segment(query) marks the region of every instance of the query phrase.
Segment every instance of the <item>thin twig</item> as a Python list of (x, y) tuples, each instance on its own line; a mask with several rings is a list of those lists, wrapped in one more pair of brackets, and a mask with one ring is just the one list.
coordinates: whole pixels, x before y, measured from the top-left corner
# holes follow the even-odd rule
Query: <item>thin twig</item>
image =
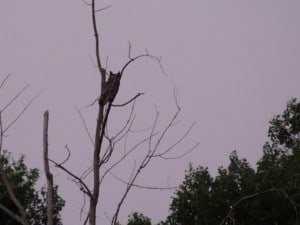
[(107, 9), (111, 7), (113, 5), (108, 5), (108, 6), (101, 8), (97, 10), (95, 10), (95, 12), (99, 12)]
[(14, 125), (14, 124), (23, 114), (26, 110), (37, 97), (41, 94), (43, 90), (41, 90), (38, 94), (33, 97), (23, 109), (13, 121), (5, 128), (4, 127), (3, 134), (13, 125)]
[(112, 106), (117, 107), (121, 107), (126, 105), (130, 103), (140, 96), (141, 95), (145, 94), (143, 93), (138, 93), (137, 95), (128, 101), (122, 104), (112, 104)]
[[(162, 187), (152, 186), (142, 185), (136, 184), (132, 184), (132, 186), (138, 188), (142, 189), (157, 190), (171, 190), (176, 189), (180, 186), (168, 187)], [(127, 182), (119, 177), (117, 175), (110, 171), (109, 174), (111, 175), (117, 180), (126, 185), (130, 184), (128, 183), (130, 182)]]
[(106, 170), (102, 176), (100, 180), (100, 184), (101, 184), (104, 178), (107, 174), (108, 173), (115, 167), (120, 164), (120, 162), (124, 160), (127, 156), (135, 150), (142, 144), (147, 141), (147, 140), (153, 136), (157, 135), (156, 134), (152, 134), (151, 136), (146, 138), (142, 140), (136, 144), (126, 153), (109, 168), (107, 169)]
[(77, 106), (75, 104), (75, 106), (80, 117), (83, 125), (84, 125), (85, 130), (89, 138), (89, 139), (93, 146), (95, 145), (95, 144), (91, 135), (87, 127), (85, 119), (84, 120), (83, 116)]
[(1, 89), (4, 85), (8, 79), (12, 74), (10, 73), (7, 75), (6, 76), (1, 83), (0, 88)]
[(93, 4), (91, 3), (89, 3), (85, 0), (82, 1), (87, 5), (90, 6)]
[(200, 145), (199, 141), (198, 143), (195, 143), (194, 146), (193, 146), (187, 151), (180, 155), (171, 157), (161, 156), (159, 156), (163, 159), (177, 159), (182, 158), (187, 155), (194, 150)]
[[(153, 155), (153, 157), (160, 156), (162, 156), (166, 154), (170, 151), (176, 146), (182, 142), (187, 136), (190, 132), (194, 126), (196, 122), (193, 122), (193, 123), (181, 137), (182, 138), (180, 138), (173, 144), (163, 152), (159, 154)], [(197, 145), (199, 145), (198, 143)]]
[(51, 159), (47, 159), (51, 162), (57, 167), (63, 170), (64, 171), (74, 179), (80, 184), (82, 188), (81, 191), (82, 191), (87, 194), (87, 195), (91, 197), (92, 195), (92, 194), (88, 187), (83, 181), (82, 179), (60, 164), (59, 164), (53, 160)]
[(67, 155), (65, 159), (60, 163), (58, 164), (62, 165), (69, 160), (69, 159), (71, 155), (69, 147), (66, 145), (65, 144), (65, 148), (68, 154)]
[(11, 105), (18, 97), (19, 96), (21, 95), (23, 91), (29, 87), (29, 84), (28, 84), (20, 90), (17, 94), (17, 95), (12, 98), (9, 102), (9, 103), (4, 106), (3, 109), (0, 110), (2, 113), (7, 107), (8, 109), (9, 105)]

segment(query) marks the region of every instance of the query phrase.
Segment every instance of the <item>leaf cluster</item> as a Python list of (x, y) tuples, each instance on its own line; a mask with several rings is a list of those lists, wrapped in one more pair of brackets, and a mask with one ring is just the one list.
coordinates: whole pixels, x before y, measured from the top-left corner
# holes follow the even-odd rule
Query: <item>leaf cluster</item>
[[(35, 186), (37, 181), (39, 177), (39, 172), (37, 168), (32, 169), (28, 168), (25, 164), (25, 156), (22, 156), (17, 160), (12, 159), (11, 154), (5, 150), (1, 156), (0, 154), (0, 161), (4, 164), (5, 172), (16, 196), (22, 204), (26, 210), (26, 213), (29, 220), (30, 224), (37, 225), (46, 224), (47, 219), (46, 212), (47, 208), (46, 197), (46, 192), (45, 188), (41, 188), (40, 190), (36, 190)], [(4, 184), (0, 181), (0, 203), (15, 213), (19, 215), (18, 208), (14, 204), (10, 198), (6, 188)], [(58, 187), (56, 185), (55, 189), (54, 202), (54, 224), (61, 225), (61, 218), (59, 213), (62, 209), (65, 204), (64, 200), (58, 195), (57, 191)], [(0, 224), (7, 224), (14, 225), (20, 224), (13, 220), (7, 215), (1, 211), (0, 216)]]

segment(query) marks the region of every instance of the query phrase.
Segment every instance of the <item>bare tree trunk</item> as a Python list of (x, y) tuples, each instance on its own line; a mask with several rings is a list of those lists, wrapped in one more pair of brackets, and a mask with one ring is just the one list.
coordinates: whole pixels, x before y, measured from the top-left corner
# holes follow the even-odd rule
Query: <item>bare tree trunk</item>
[[(103, 124), (104, 110), (104, 105), (101, 105), (99, 101), (99, 107), (96, 127), (95, 136), (95, 142), (93, 160), (93, 187), (92, 196), (90, 197), (89, 220), (89, 225), (96, 225), (96, 210), (98, 202), (100, 185), (100, 154), (103, 138), (101, 134), (103, 129), (105, 128)], [(104, 89), (106, 80), (106, 71), (102, 68), (100, 55), (99, 38), (97, 27), (96, 17), (95, 0), (92, 0), (91, 4), (92, 16), (92, 21), (95, 39), (95, 46), (97, 65), (101, 79), (101, 93)]]
[(93, 182), (94, 182), (92, 195), (90, 200), (89, 219), (89, 224), (91, 225), (95, 225), (96, 223), (96, 209), (98, 202), (99, 194), (100, 174), (100, 152), (102, 143), (101, 136), (101, 130), (103, 119), (104, 107), (99, 105), (99, 109), (96, 128), (95, 135), (95, 143), (93, 161)]
[(49, 112), (45, 110), (44, 115), (43, 134), (43, 152), (44, 168), (47, 181), (47, 225), (52, 225), (54, 224), (53, 217), (53, 197), (54, 193), (53, 188), (53, 176), (50, 171), (48, 157), (48, 128), (49, 116)]

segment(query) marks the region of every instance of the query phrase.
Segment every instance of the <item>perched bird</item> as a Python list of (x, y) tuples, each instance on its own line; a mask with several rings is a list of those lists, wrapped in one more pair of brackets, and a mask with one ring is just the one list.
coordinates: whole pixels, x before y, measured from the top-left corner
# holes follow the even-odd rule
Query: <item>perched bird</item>
[(110, 73), (109, 77), (101, 94), (100, 101), (99, 99), (100, 105), (104, 105), (109, 102), (113, 102), (118, 92), (120, 84), (121, 74), (119, 71), (117, 74), (115, 74), (110, 71)]

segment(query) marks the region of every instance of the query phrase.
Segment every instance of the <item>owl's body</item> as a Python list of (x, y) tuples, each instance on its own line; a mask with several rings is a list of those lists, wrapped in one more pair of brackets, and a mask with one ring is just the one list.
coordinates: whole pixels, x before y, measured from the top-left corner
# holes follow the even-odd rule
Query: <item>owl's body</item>
[(110, 75), (106, 83), (105, 84), (104, 90), (103, 90), (99, 101), (100, 103), (100, 105), (104, 105), (109, 102), (113, 102), (118, 92), (120, 84), (121, 74), (119, 71), (117, 74), (112, 74), (114, 73), (110, 72)]

